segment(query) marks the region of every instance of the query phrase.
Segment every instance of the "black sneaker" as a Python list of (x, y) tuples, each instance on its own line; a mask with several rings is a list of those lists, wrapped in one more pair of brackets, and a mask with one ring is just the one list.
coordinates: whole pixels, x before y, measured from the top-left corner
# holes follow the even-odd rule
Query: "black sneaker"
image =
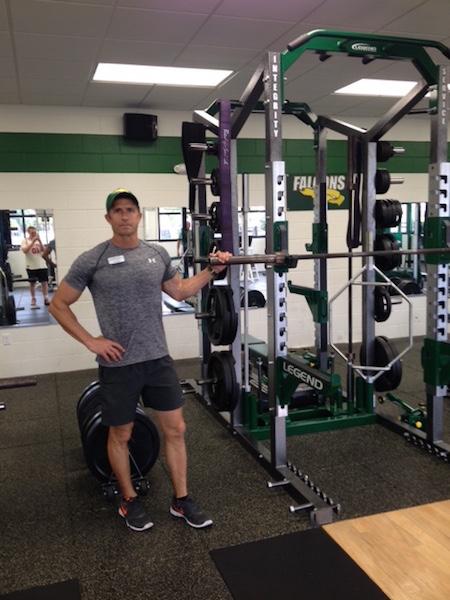
[(127, 501), (122, 498), (118, 511), (119, 515), (123, 517), (128, 527), (135, 531), (143, 531), (152, 527), (153, 523), (150, 518), (146, 513), (144, 508), (139, 498), (136, 497)]
[(212, 525), (213, 523), (212, 519), (208, 518), (204, 512), (200, 509), (192, 498), (188, 496), (185, 500), (181, 500), (173, 498), (169, 513), (175, 517), (182, 517), (189, 525), (195, 528), (204, 528)]

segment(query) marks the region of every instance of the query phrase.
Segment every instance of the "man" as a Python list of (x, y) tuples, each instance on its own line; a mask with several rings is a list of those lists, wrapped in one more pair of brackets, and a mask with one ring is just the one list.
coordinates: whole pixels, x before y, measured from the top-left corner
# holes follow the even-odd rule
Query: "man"
[[(107, 196), (105, 217), (114, 232), (111, 239), (84, 253), (76, 259), (52, 300), (50, 312), (67, 332), (97, 355), (102, 403), (102, 423), (109, 427), (107, 447), (110, 464), (118, 481), (121, 493), (119, 512), (131, 529), (142, 532), (154, 525), (137, 496), (131, 481), (128, 450), (128, 442), (132, 433), (137, 403), (141, 395), (145, 406), (154, 408), (164, 438), (165, 454), (174, 490), (170, 511), (173, 516), (184, 518), (191, 527), (200, 528), (213, 524), (187, 493), (187, 461), (184, 437), (185, 425), (182, 413), (182, 392), (168, 352), (162, 320), (161, 289), (175, 299), (180, 301), (195, 294), (226, 266), (220, 265), (207, 268), (189, 279), (182, 279), (172, 266), (168, 253), (160, 245), (143, 243), (138, 237), (138, 226), (142, 216), (137, 198), (130, 191), (118, 189)], [(81, 326), (70, 307), (79, 298), (86, 286), (92, 295), (102, 335), (95, 338)], [(218, 252), (216, 256), (224, 263), (228, 258), (230, 253)]]
[(43, 257), (44, 247), (41, 241), (36, 228), (30, 225), (27, 229), (27, 237), (21, 242), (21, 251), (25, 254), (26, 268), (30, 285), (31, 305), (32, 308), (37, 308), (36, 303), (36, 283), (40, 282), (45, 305), (49, 305), (48, 290), (48, 271), (46, 262)]

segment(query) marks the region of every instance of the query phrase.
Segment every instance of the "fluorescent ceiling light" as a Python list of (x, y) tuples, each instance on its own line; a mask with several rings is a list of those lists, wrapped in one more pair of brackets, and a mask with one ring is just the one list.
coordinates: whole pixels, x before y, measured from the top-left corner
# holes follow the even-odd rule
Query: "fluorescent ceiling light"
[(378, 79), (367, 79), (363, 78), (351, 84), (334, 91), (335, 94), (342, 94), (368, 96), (401, 97), (405, 96), (418, 82), (412, 81), (390, 80)]
[(233, 72), (229, 70), (205, 69), (195, 68), (168, 67), (125, 64), (103, 63), (99, 63), (93, 78), (94, 81), (117, 83), (142, 84), (144, 85), (155, 84), (171, 86), (194, 87), (215, 87)]

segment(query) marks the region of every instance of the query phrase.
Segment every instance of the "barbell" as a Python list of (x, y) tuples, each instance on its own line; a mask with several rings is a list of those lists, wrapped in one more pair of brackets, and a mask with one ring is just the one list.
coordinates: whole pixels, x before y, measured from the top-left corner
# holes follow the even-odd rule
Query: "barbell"
[(353, 252), (315, 253), (295, 254), (277, 253), (273, 254), (247, 255), (231, 256), (224, 264), (218, 257), (201, 257), (194, 260), (195, 263), (215, 265), (270, 264), (281, 267), (292, 268), (296, 268), (298, 261), (309, 260), (331, 259), (346, 258), (381, 257), (387, 257), (393, 255), (432, 255), (437, 254), (450, 253), (450, 246), (443, 248), (430, 248), (387, 250), (380, 250)]

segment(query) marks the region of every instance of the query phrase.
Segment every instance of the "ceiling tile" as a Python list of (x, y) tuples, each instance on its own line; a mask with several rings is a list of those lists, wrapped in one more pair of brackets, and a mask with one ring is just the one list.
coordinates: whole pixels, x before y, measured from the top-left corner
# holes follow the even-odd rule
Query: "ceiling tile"
[(83, 61), (50, 60), (34, 59), (21, 59), (18, 66), (19, 73), (20, 77), (32, 79), (39, 78), (53, 80), (67, 81), (70, 80), (79, 83), (85, 84), (91, 76), (91, 62)]
[[(364, 77), (370, 77), (379, 70), (380, 66), (377, 62), (372, 62), (367, 65), (363, 65), (359, 59), (342, 55), (334, 55), (329, 59), (321, 64), (317, 59), (317, 57), (315, 62), (316, 66), (305, 73), (294, 79), (292, 76), (295, 72), (288, 71), (287, 76), (286, 91), (286, 95), (302, 93), (306, 97), (310, 99), (320, 97), (326, 94), (334, 92), (337, 88), (342, 87)], [(300, 57), (298, 63), (301, 63), (303, 57)], [(295, 98), (300, 100), (303, 98)]]
[(116, 0), (50, 0), (54, 2), (69, 3), (75, 3), (82, 4), (97, 5), (112, 6), (115, 4)]
[(0, 58), (0, 69), (1, 77), (7, 79), (11, 78), (11, 79), (15, 78), (17, 74), (14, 61), (12, 57), (8, 58)]
[[(239, 98), (268, 49), (280, 51), (301, 34), (317, 28), (354, 29), (364, 32), (377, 31), (402, 37), (444, 40), (449, 43), (450, 0), (280, 0), (270, 3), (257, 0), (118, 0), (9, 0), (17, 59), (24, 102), (56, 105), (81, 104), (93, 106), (138, 107), (142, 104), (175, 110), (191, 110), (193, 106), (203, 108), (217, 97)], [(361, 61), (338, 55), (322, 64), (314, 53), (308, 51), (287, 72), (286, 94), (290, 100), (309, 102), (313, 108), (326, 114), (351, 114), (353, 109), (359, 116), (374, 116), (383, 112), (382, 99), (332, 95), (333, 90), (362, 77), (397, 79), (418, 79), (418, 74), (408, 61), (376, 61), (363, 68)], [(98, 60), (109, 62), (118, 62), (232, 69), (235, 73), (228, 82), (215, 89), (185, 89), (88, 83)], [(0, 103), (21, 101), (14, 78), (13, 45), (8, 33), (7, 0), (0, 0), (0, 65), (6, 85), (0, 91)], [(434, 61), (450, 64), (438, 51), (429, 50)]]
[(155, 86), (142, 104), (142, 107), (146, 107), (154, 109), (176, 110), (187, 109), (189, 110), (207, 96), (210, 90), (206, 88), (179, 88), (175, 87), (171, 88), (163, 86)]
[(382, 79), (394, 79), (410, 81), (419, 81), (420, 77), (419, 73), (412, 63), (408, 61), (383, 61), (384, 64), (374, 77)]
[(31, 90), (22, 93), (22, 104), (60, 106), (78, 106), (81, 104), (82, 96), (82, 92), (75, 92), (71, 93), (67, 92), (54, 92), (50, 94), (45, 91), (36, 91)]
[(15, 0), (11, 4), (13, 30), (18, 32), (52, 34), (59, 35), (74, 35), (85, 37), (103, 36), (112, 11), (112, 7), (63, 2), (57, 3), (38, 0)]
[(12, 58), (13, 56), (12, 46), (11, 39), (9, 32), (5, 32), (1, 31), (0, 34), (0, 57), (4, 59), (7, 58)]
[(8, 20), (6, 9), (5, 0), (0, 0), (0, 31), (6, 31), (9, 29)]
[(261, 52), (244, 48), (229, 48), (198, 45), (190, 44), (186, 48), (176, 60), (174, 64), (178, 66), (208, 68), (237, 69), (245, 65), (250, 61), (254, 59)]
[[(388, 33), (393, 31), (407, 33), (421, 33), (420, 37), (428, 38), (431, 35), (438, 35), (442, 34), (443, 37), (448, 36), (450, 20), (450, 5), (449, 0), (428, 0), (428, 2), (421, 2), (420, 5), (401, 16), (387, 25), (383, 30)], [(413, 5), (419, 4), (416, 0), (414, 0)]]
[[(3, 104), (21, 104), (21, 101), (18, 92), (9, 92), (1, 88), (0, 93), (0, 103)], [(3, 82), (2, 79), (1, 81), (0, 79), (0, 86)]]
[(0, 80), (0, 94), (5, 92), (5, 95), (11, 95), (18, 94), (18, 88), (17, 81), (16, 77), (7, 78), (2, 77)]
[(359, 105), (365, 100), (360, 97), (352, 96), (328, 95), (327, 96), (314, 100), (310, 105), (311, 110), (316, 114), (333, 116), (331, 115), (339, 114), (341, 111), (350, 109)]
[(97, 38), (80, 38), (72, 36), (45, 35), (26, 33), (15, 33), (15, 40), (16, 50), (18, 58), (52, 59), (59, 56), (65, 60), (92, 60), (95, 58), (100, 42)]
[(349, 118), (354, 117), (370, 117), (379, 118), (385, 114), (395, 103), (396, 99), (390, 98), (382, 98), (379, 97), (375, 98), (365, 98), (359, 105), (340, 111), (339, 114), (341, 117), (348, 116)]
[(209, 14), (220, 1), (218, 0), (189, 0), (189, 3), (184, 0), (118, 0), (117, 6), (121, 7), (125, 7), (149, 9), (157, 9), (170, 11), (187, 12), (202, 14)]
[(117, 40), (107, 39), (104, 42), (98, 58), (99, 61), (107, 62), (133, 64), (164, 65), (171, 65), (176, 57), (184, 47), (184, 44), (162, 43), (141, 41), (123, 40), (118, 45)]
[(288, 0), (278, 0), (275, 2), (261, 2), (261, 0), (223, 0), (217, 9), (215, 14), (227, 16), (254, 18), (255, 16), (259, 19), (278, 20), (295, 22), (303, 19), (318, 5), (318, 0)]
[(30, 78), (20, 77), (20, 88), (24, 95), (27, 94), (39, 94), (44, 95), (47, 93), (49, 97), (56, 95), (79, 95), (83, 93), (87, 83), (81, 81), (66, 79), (66, 80), (46, 78)]
[(139, 10), (122, 8), (118, 8), (115, 12), (106, 37), (118, 40), (126, 39), (131, 40), (138, 40), (158, 42), (167, 42), (172, 40), (178, 43), (187, 43), (191, 38), (207, 17), (203, 15), (167, 12), (150, 10)]
[(424, 0), (378, 0), (376, 3), (371, 0), (328, 0), (319, 6), (307, 17), (307, 21), (313, 23), (321, 23), (320, 28), (344, 27), (348, 31), (358, 31), (359, 27), (368, 30), (374, 30), (382, 27), (387, 23), (408, 11), (415, 6), (421, 4)]
[(83, 102), (84, 106), (127, 107), (139, 107), (142, 101), (151, 89), (151, 86), (122, 85), (103, 83), (105, 84), (91, 82), (88, 86)]
[(305, 27), (303, 23), (299, 24), (300, 25), (295, 25), (285, 32), (279, 37), (273, 40), (268, 44), (267, 48), (273, 51), (278, 51), (280, 52), (286, 50), (288, 44), (296, 39), (301, 35), (310, 31), (312, 27)]
[(214, 89), (205, 99), (204, 108), (216, 99), (225, 99), (238, 100), (242, 95), (256, 70), (259, 64), (259, 61), (253, 61), (251, 64), (232, 76), (228, 81)]
[(233, 47), (255, 49), (262, 49), (292, 26), (290, 22), (275, 21), (252, 19), (244, 19), (220, 16), (212, 16), (201, 29), (192, 41), (193, 44), (228, 47)]

